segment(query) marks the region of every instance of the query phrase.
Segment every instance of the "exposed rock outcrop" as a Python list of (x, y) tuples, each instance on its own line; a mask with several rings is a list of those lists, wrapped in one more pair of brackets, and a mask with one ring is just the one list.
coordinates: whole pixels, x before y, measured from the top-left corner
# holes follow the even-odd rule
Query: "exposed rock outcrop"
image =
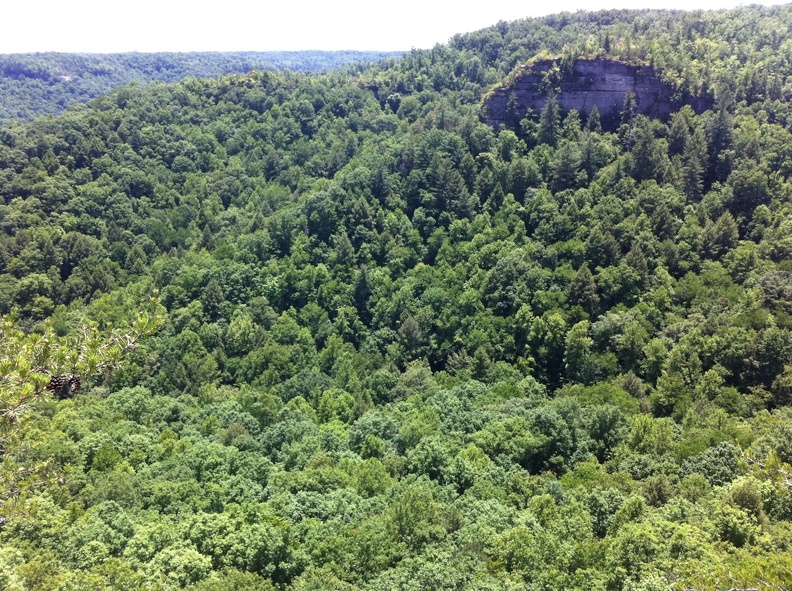
[(575, 109), (585, 116), (596, 106), (606, 128), (616, 124), (627, 94), (632, 93), (635, 98), (637, 113), (665, 120), (673, 112), (685, 104), (689, 104), (699, 113), (711, 107), (711, 101), (706, 97), (692, 97), (687, 100), (675, 100), (672, 87), (662, 82), (655, 74), (652, 66), (635, 66), (612, 60), (600, 59), (585, 60), (581, 59), (563, 69), (560, 60), (542, 60), (521, 68), (513, 80), (489, 94), (482, 108), (482, 115), (488, 124), (496, 127), (501, 124), (513, 125), (526, 116), (529, 109), (537, 113), (543, 109), (549, 97), (555, 95), (559, 106), (565, 110)]

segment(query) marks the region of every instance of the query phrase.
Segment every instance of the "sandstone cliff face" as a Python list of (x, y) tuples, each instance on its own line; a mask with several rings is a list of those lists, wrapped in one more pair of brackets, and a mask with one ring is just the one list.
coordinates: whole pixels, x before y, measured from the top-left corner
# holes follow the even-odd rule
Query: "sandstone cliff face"
[(557, 102), (563, 110), (577, 109), (584, 117), (596, 106), (605, 126), (612, 127), (617, 121), (627, 93), (632, 92), (636, 101), (637, 113), (665, 120), (673, 112), (687, 102), (699, 113), (712, 106), (706, 98), (695, 97), (689, 101), (679, 102), (673, 100), (673, 89), (658, 78), (650, 66), (634, 66), (610, 60), (575, 60), (571, 70), (553, 79), (548, 73), (558, 64), (553, 60), (539, 61), (530, 66), (523, 66), (524, 70), (510, 88), (500, 87), (489, 95), (482, 109), (482, 115), (488, 124), (496, 127), (501, 124), (514, 124), (524, 117), (529, 108), (538, 113), (543, 109), (550, 95), (555, 93)]

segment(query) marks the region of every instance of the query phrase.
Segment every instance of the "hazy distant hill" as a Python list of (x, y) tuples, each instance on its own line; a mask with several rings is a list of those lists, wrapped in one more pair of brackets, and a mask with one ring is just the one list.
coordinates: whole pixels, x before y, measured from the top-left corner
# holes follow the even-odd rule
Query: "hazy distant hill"
[(270, 70), (290, 70), (308, 72), (327, 71), (358, 62), (369, 62), (403, 54), (401, 52), (329, 51), (265, 52), (126, 53), (110, 54), (55, 53), (11, 54), (0, 55), (0, 125), (17, 120), (31, 120), (43, 114), (59, 114), (71, 103), (85, 102), (107, 92), (117, 86), (134, 81), (145, 83), (152, 81), (174, 82), (188, 76), (209, 77), (227, 73), (244, 73), (253, 69)]

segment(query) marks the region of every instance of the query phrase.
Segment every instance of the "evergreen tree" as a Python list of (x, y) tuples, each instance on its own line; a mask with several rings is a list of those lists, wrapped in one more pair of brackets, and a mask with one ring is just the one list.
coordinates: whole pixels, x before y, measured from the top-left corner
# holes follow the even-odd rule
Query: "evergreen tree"
[(556, 146), (561, 132), (561, 115), (560, 108), (557, 103), (555, 96), (550, 96), (540, 114), (538, 133), (538, 142), (552, 146)]
[(592, 108), (588, 116), (586, 124), (586, 128), (591, 132), (597, 133), (601, 133), (602, 129), (600, 118), (600, 114), (598, 108), (595, 104)]
[(707, 152), (706, 143), (703, 130), (700, 127), (695, 130), (690, 139), (686, 143), (683, 154), (683, 173), (684, 191), (690, 200), (696, 200), (700, 199), (704, 186), (704, 175), (707, 158)]
[(570, 283), (567, 292), (567, 296), (571, 303), (579, 305), (592, 317), (596, 315), (599, 305), (599, 298), (597, 294), (597, 287), (592, 274), (588, 266), (584, 264), (578, 270), (576, 274)]

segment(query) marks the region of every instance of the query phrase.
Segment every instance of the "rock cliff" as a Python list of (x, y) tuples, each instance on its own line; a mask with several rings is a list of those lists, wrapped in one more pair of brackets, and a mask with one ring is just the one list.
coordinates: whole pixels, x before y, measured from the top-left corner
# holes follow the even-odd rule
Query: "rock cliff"
[(501, 124), (513, 125), (525, 116), (529, 109), (537, 113), (543, 109), (549, 97), (554, 94), (560, 107), (565, 110), (577, 109), (584, 117), (596, 106), (600, 114), (604, 127), (612, 127), (617, 124), (627, 93), (634, 93), (637, 113), (664, 120), (684, 104), (689, 104), (699, 113), (711, 107), (711, 101), (705, 97), (693, 97), (686, 101), (674, 100), (673, 89), (658, 78), (651, 66), (635, 66), (616, 61), (601, 59), (584, 60), (579, 59), (562, 71), (559, 60), (542, 60), (527, 66), (523, 66), (511, 82), (491, 92), (485, 100), (481, 114), (488, 124), (496, 127)]

